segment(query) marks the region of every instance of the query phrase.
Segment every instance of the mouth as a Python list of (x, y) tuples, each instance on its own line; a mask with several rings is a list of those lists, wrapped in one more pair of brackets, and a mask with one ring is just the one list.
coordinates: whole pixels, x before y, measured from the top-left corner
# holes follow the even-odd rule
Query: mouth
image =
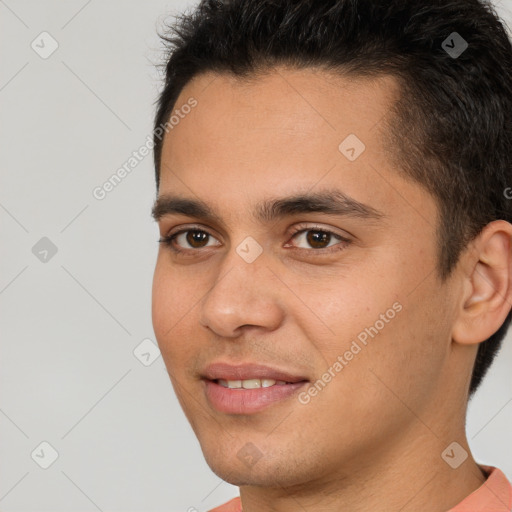
[[(293, 383), (281, 381), (265, 387), (259, 379), (250, 379), (243, 381), (228, 381), (220, 379), (218, 380), (203, 380), (206, 399), (210, 406), (217, 411), (224, 414), (245, 415), (254, 414), (270, 407), (293, 403), (292, 399), (302, 388), (308, 384), (308, 381), (301, 381)], [(268, 379), (267, 384), (275, 381)]]
[(257, 413), (271, 406), (281, 405), (286, 402), (290, 403), (290, 399), (310, 381), (306, 378), (289, 372), (255, 364), (234, 365), (223, 363), (216, 363), (207, 367), (202, 375), (206, 400), (212, 408), (222, 413), (240, 415)]
[(213, 381), (219, 381), (236, 383), (239, 381), (246, 383), (248, 387), (235, 385), (246, 389), (253, 389), (253, 387), (269, 387), (279, 382), (292, 383), (308, 380), (305, 376), (302, 376), (295, 372), (273, 368), (269, 366), (251, 363), (235, 364), (218, 362), (208, 365), (201, 374), (201, 377)]
[(252, 389), (267, 388), (275, 386), (281, 386), (293, 383), (281, 380), (267, 379), (256, 379), (234, 380), (216, 379), (212, 382), (214, 382), (226, 388), (233, 389)]

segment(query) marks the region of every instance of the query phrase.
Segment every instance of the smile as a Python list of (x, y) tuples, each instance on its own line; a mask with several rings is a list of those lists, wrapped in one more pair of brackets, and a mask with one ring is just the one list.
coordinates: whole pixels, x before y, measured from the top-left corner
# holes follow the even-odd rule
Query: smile
[(232, 389), (247, 389), (266, 388), (271, 387), (275, 385), (285, 385), (288, 383), (285, 381), (277, 381), (273, 379), (258, 379), (236, 380), (229, 380), (219, 379), (215, 381), (215, 382), (224, 387)]
[(225, 414), (244, 415), (254, 414), (273, 406), (297, 403), (292, 398), (302, 390), (309, 382), (303, 381), (291, 383), (269, 379), (224, 380), (226, 379), (208, 380), (203, 380), (205, 397), (210, 406), (217, 411)]

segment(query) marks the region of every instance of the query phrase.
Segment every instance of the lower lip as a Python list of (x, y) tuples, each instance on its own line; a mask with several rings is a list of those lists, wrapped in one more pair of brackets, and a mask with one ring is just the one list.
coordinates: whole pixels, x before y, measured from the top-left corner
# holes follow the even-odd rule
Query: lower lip
[(272, 405), (290, 398), (297, 393), (300, 388), (307, 384), (307, 381), (282, 385), (276, 385), (264, 388), (248, 389), (233, 389), (222, 386), (211, 380), (204, 380), (206, 387), (206, 396), (210, 404), (217, 410), (224, 413), (233, 414), (249, 414), (258, 412)]

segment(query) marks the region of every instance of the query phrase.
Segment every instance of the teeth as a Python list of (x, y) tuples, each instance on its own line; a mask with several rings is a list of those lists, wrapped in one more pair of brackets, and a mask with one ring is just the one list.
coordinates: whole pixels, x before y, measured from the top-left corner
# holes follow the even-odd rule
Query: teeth
[(251, 389), (260, 388), (261, 386), (261, 380), (259, 379), (250, 379), (246, 380), (242, 380), (242, 387), (245, 389)]
[(218, 379), (218, 384), (224, 387), (232, 389), (254, 389), (264, 387), (262, 388), (270, 387), (274, 385), (283, 385), (287, 383), (284, 381), (276, 381), (272, 379), (258, 379), (236, 380), (230, 380)]

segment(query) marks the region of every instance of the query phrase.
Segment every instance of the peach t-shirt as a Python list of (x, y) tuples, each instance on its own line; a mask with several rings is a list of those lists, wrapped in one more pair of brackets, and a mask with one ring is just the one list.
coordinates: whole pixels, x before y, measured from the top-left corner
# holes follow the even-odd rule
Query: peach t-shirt
[[(511, 512), (512, 508), (512, 486), (504, 474), (500, 469), (491, 466), (479, 465), (487, 476), (487, 480), (477, 489), (469, 495), (457, 505), (446, 512)], [(224, 504), (208, 512), (242, 512), (240, 497), (236, 497)]]

